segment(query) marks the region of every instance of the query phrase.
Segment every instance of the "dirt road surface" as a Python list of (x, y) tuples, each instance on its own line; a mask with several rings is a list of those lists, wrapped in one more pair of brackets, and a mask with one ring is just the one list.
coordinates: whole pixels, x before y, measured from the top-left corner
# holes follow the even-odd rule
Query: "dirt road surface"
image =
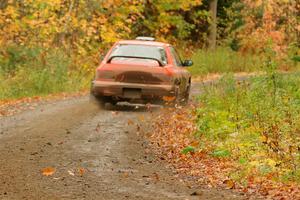
[[(243, 199), (243, 197), (228, 191), (209, 189), (204, 186), (191, 185), (175, 177), (171, 169), (167, 168), (167, 164), (157, 158), (149, 150), (147, 142), (142, 135), (150, 121), (160, 110), (159, 108), (153, 109), (151, 112), (144, 108), (138, 108), (127, 106), (116, 107), (114, 111), (100, 109), (96, 106), (88, 102), (88, 97), (81, 97), (72, 99), (53, 102), (38, 106), (34, 111), (26, 111), (14, 116), (0, 118), (0, 199), (109, 199), (162, 199)], [(55, 169), (55, 173), (50, 176), (43, 176), (42, 170), (48, 167)], [(198, 93), (199, 89), (194, 86), (193, 93)], [(135, 124), (140, 123), (140, 128)]]

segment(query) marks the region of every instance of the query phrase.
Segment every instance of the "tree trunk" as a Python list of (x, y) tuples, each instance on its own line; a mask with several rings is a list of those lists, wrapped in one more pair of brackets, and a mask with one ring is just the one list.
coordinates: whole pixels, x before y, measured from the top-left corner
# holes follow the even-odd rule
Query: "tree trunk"
[(8, 4), (8, 0), (0, 0), (0, 9), (2, 9), (6, 8), (7, 4)]
[(211, 0), (210, 3), (210, 12), (211, 20), (209, 30), (209, 38), (208, 45), (209, 49), (214, 50), (215, 50), (216, 46), (217, 32), (217, 8), (218, 0)]

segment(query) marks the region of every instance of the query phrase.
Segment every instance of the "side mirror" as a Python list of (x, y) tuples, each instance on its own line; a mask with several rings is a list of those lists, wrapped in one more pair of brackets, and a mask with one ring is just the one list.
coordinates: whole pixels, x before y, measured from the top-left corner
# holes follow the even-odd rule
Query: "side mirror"
[(188, 67), (193, 65), (193, 61), (191, 60), (185, 60), (183, 63), (184, 68), (185, 67)]

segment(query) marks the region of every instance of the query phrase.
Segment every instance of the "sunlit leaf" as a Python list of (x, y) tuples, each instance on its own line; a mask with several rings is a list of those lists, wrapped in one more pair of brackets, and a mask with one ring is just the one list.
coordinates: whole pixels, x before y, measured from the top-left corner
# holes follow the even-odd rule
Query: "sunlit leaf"
[(163, 100), (166, 102), (170, 102), (174, 101), (176, 97), (172, 96), (163, 96)]
[(42, 174), (45, 176), (50, 176), (54, 174), (56, 170), (54, 169), (56, 168), (51, 167), (47, 167), (43, 169), (42, 170)]
[(226, 180), (222, 183), (224, 183), (228, 189), (233, 189), (235, 185), (233, 181), (234, 180)]

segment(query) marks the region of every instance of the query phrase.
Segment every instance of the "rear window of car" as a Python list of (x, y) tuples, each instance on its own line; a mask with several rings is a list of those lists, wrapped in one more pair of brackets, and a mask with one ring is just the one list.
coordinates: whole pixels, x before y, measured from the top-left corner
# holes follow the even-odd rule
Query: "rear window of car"
[(115, 47), (109, 57), (114, 59), (112, 60), (119, 59), (127, 59), (132, 60), (132, 58), (136, 58), (138, 60), (145, 60), (153, 61), (158, 60), (161, 64), (166, 65), (167, 63), (167, 59), (165, 50), (163, 47), (146, 45), (142, 45), (124, 44), (120, 44)]

